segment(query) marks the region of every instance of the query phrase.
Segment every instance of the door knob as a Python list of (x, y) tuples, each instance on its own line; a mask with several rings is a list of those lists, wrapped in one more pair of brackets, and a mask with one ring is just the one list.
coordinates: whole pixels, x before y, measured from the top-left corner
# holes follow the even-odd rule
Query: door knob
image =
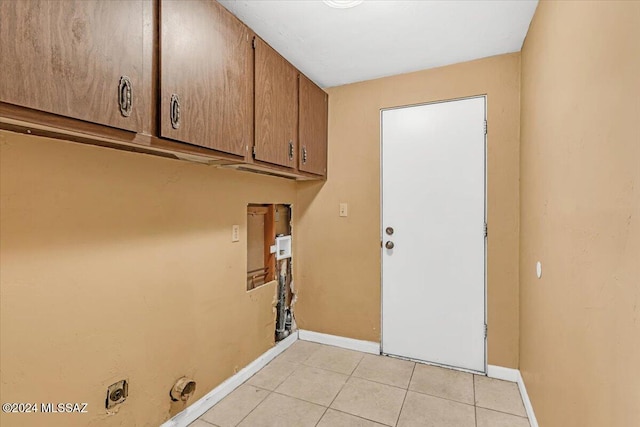
[(393, 249), (394, 247), (394, 243), (392, 241), (388, 241), (385, 243), (385, 247), (388, 249)]

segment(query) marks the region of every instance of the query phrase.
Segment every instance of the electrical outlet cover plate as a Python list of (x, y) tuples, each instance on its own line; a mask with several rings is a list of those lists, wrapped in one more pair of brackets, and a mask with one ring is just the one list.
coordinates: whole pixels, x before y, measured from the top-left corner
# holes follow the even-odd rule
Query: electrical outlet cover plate
[(122, 380), (109, 386), (107, 392), (106, 404), (106, 408), (109, 409), (124, 402), (128, 395), (128, 384), (127, 380)]

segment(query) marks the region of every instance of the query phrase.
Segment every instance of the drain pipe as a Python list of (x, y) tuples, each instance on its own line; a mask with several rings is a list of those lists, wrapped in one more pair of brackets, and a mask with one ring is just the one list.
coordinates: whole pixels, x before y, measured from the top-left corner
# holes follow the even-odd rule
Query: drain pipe
[(278, 277), (278, 300), (277, 307), (276, 330), (276, 341), (279, 341), (287, 337), (290, 333), (290, 331), (286, 329), (286, 289), (287, 277), (288, 259), (279, 260), (278, 268), (279, 272)]

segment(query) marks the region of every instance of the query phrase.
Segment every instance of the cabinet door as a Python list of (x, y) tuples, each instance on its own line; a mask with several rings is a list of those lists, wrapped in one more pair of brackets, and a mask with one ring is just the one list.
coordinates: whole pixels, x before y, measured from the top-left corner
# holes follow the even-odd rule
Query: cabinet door
[(327, 139), (328, 117), (328, 96), (324, 91), (303, 75), (300, 75), (299, 90), (299, 142), (300, 146), (299, 161), (299, 170), (320, 175), (326, 175), (327, 161)]
[(255, 44), (255, 159), (273, 164), (295, 168), (297, 153), (297, 70), (274, 50), (256, 36)]
[(0, 101), (51, 113), (132, 131), (140, 130), (143, 114), (140, 107), (145, 104), (142, 93), (143, 31), (143, 4), (140, 0), (117, 2), (93, 0), (68, 0), (62, 1), (31, 0), (27, 1), (0, 1), (0, 57), (3, 63), (0, 84)]
[(187, 1), (161, 0), (161, 113), (160, 122), (161, 136), (208, 148), (244, 156), (252, 141), (253, 66), (250, 30), (217, 2), (212, 0), (197, 0)]

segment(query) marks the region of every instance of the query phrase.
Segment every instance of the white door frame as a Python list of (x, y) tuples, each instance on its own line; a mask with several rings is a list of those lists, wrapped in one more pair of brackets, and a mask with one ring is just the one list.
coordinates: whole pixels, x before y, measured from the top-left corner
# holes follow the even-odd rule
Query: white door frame
[[(383, 186), (384, 173), (383, 156), (383, 146), (382, 115), (384, 111), (399, 109), (410, 107), (429, 105), (471, 99), (480, 98), (484, 98), (484, 119), (487, 124), (487, 111), (488, 107), (487, 98), (487, 94), (469, 96), (414, 104), (410, 104), (393, 107), (381, 108), (380, 111), (380, 179), (380, 224), (379, 235), (381, 244), (380, 247), (380, 286), (381, 304), (380, 308), (381, 312), (380, 325), (380, 350), (381, 354), (392, 357), (409, 360), (420, 363), (444, 367), (461, 371), (483, 374), (486, 375), (488, 364), (488, 331), (485, 329), (484, 352), (484, 371), (480, 372), (472, 370), (402, 357), (385, 353), (384, 348), (383, 325), (384, 312), (383, 289), (384, 285), (383, 280), (383, 256), (384, 250), (383, 246), (384, 234), (383, 201), (384, 201)], [(488, 164), (487, 151), (488, 133), (485, 126), (484, 145), (484, 222), (488, 225), (487, 206), (487, 179)], [(487, 262), (488, 236), (485, 234), (484, 243), (484, 319), (485, 325), (488, 325), (487, 284)]]

